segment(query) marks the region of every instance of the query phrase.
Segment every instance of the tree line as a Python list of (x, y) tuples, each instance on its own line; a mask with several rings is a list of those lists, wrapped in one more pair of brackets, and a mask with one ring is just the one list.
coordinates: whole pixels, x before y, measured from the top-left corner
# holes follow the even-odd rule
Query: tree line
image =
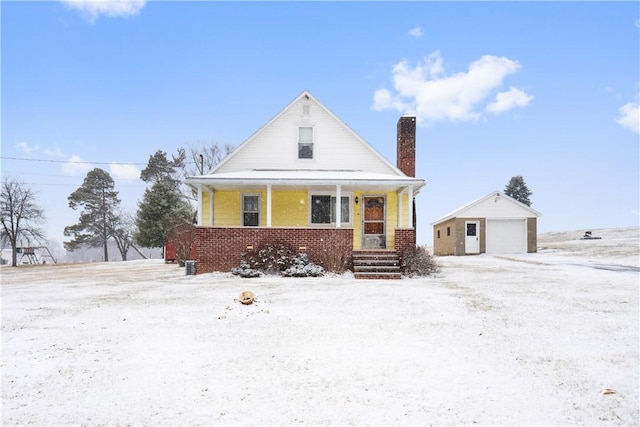
[[(65, 227), (64, 234), (70, 239), (62, 243), (66, 250), (73, 251), (82, 247), (102, 247), (104, 261), (109, 261), (108, 244), (114, 241), (123, 261), (127, 260), (129, 250), (133, 249), (140, 253), (139, 247), (162, 248), (170, 230), (181, 224), (193, 224), (196, 216), (195, 201), (195, 190), (184, 185), (184, 177), (202, 174), (211, 169), (233, 150), (234, 146), (200, 143), (187, 149), (179, 148), (176, 154), (170, 156), (160, 149), (152, 155), (140, 175), (141, 180), (148, 184), (135, 214), (122, 210), (118, 192), (115, 188), (115, 182), (108, 172), (100, 168), (94, 168), (87, 173), (81, 185), (68, 196), (69, 208), (79, 211), (78, 222)], [(3, 180), (0, 198), (1, 222), (0, 236), (3, 248), (8, 244), (12, 250), (12, 266), (17, 266), (17, 249), (19, 241), (26, 240), (29, 245), (46, 240), (42, 226), (46, 219), (45, 210), (38, 205), (35, 191), (16, 179), (8, 177)]]
[[(203, 174), (206, 170), (210, 170), (235, 148), (229, 145), (221, 146), (217, 144), (201, 144), (195, 147), (179, 148), (176, 154), (169, 157), (166, 152), (159, 150), (152, 155), (140, 175), (141, 180), (148, 184), (135, 214), (122, 210), (113, 178), (103, 169), (95, 168), (87, 173), (81, 186), (68, 196), (69, 207), (80, 212), (77, 223), (65, 227), (63, 234), (71, 239), (62, 243), (66, 249), (72, 251), (82, 247), (103, 247), (103, 261), (109, 261), (108, 243), (114, 241), (123, 261), (127, 261), (127, 253), (131, 248), (142, 254), (137, 247), (163, 248), (170, 231), (182, 236), (189, 233), (179, 226), (194, 225), (196, 216), (194, 202), (196, 198), (195, 189), (185, 186), (184, 179), (188, 176)], [(45, 219), (44, 209), (37, 204), (36, 193), (20, 181), (6, 177), (2, 184), (0, 213), (2, 248), (8, 243), (12, 250), (12, 267), (17, 265), (17, 243), (25, 238), (29, 244), (46, 240), (41, 226)], [(518, 175), (511, 178), (505, 187), (505, 194), (528, 206), (532, 204), (530, 197), (532, 193), (528, 188), (522, 176)], [(182, 251), (186, 260), (191, 247), (183, 247)]]

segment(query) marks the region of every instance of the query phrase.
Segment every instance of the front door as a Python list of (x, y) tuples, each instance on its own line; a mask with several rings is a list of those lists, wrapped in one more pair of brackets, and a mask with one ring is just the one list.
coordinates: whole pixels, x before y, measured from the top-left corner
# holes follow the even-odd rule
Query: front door
[(479, 221), (466, 221), (465, 224), (466, 231), (465, 234), (465, 254), (476, 254), (480, 253), (480, 243), (479, 239), (480, 225)]
[(382, 196), (363, 196), (363, 240), (362, 244), (364, 248), (369, 248), (378, 249), (386, 247), (385, 220), (385, 198)]

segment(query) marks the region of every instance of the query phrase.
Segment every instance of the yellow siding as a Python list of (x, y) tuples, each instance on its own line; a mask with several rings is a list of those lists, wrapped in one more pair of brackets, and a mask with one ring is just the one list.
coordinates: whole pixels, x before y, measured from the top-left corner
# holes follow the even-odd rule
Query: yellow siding
[[(293, 191), (291, 192), (272, 192), (272, 226), (277, 227), (306, 227), (308, 224), (308, 193), (303, 191), (299, 192)], [(266, 202), (264, 207), (266, 213)]]
[(397, 193), (393, 192), (386, 193), (386, 205), (387, 209), (386, 228), (386, 245), (387, 249), (395, 249), (395, 229), (397, 228), (398, 220), (398, 200)]
[(202, 216), (202, 225), (209, 225), (211, 216), (210, 215), (210, 202), (209, 204), (210, 197), (210, 193), (208, 192), (203, 192), (202, 195), (202, 204), (201, 208)]
[[(217, 226), (241, 226), (241, 199), (239, 191), (214, 191), (214, 224)], [(204, 207), (208, 209), (208, 205)]]
[(401, 196), (402, 204), (402, 211), (401, 224), (399, 228), (409, 228), (413, 225), (407, 220), (407, 217), (409, 209), (409, 202), (408, 204), (409, 195), (405, 193), (404, 193), (399, 196)]
[(354, 216), (353, 221), (353, 249), (357, 250), (361, 249), (362, 245), (362, 202), (363, 194), (360, 192), (353, 192), (354, 201), (357, 196), (360, 202), (356, 205), (354, 203), (353, 212)]
[[(308, 193), (304, 191), (293, 191), (289, 192), (276, 191), (272, 192), (272, 227), (308, 227)], [(241, 226), (241, 193), (260, 194), (261, 202), (261, 216), (260, 220), (261, 226), (266, 226), (266, 191), (260, 190), (245, 190), (241, 191), (214, 191), (214, 225), (219, 226)], [(395, 246), (395, 230), (398, 226), (398, 195), (394, 192), (383, 193), (386, 199), (386, 222), (387, 248), (392, 250)], [(359, 203), (353, 206), (353, 249), (362, 249), (362, 200), (365, 195), (381, 195), (377, 192), (353, 192), (353, 198), (358, 197)], [(209, 193), (205, 192), (202, 199), (202, 217), (204, 226), (210, 224), (209, 200)], [(408, 210), (408, 194), (402, 194), (402, 219), (401, 228), (410, 226), (406, 217)]]

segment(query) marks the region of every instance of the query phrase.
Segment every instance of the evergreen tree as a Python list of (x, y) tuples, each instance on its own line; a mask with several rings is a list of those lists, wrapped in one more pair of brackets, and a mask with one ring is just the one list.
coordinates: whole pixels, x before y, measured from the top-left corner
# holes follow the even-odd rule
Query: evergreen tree
[(145, 247), (163, 247), (168, 231), (175, 226), (183, 222), (193, 223), (194, 210), (183, 196), (170, 181), (160, 181), (154, 183), (151, 188), (146, 188), (142, 201), (139, 203), (136, 222), (138, 229), (135, 240), (139, 244)]
[(144, 170), (142, 170), (140, 178), (146, 183), (169, 182), (173, 183), (177, 187), (179, 187), (180, 183), (179, 171), (184, 168), (186, 153), (183, 149), (178, 149), (178, 156), (172, 156), (172, 159), (168, 159), (167, 155), (164, 151), (159, 150), (149, 158), (149, 161)]
[(527, 186), (522, 176), (518, 175), (511, 178), (509, 182), (504, 189), (504, 193), (508, 196), (530, 207), (532, 203), (529, 197), (532, 193)]
[(152, 184), (150, 188), (146, 189), (138, 208), (136, 223), (138, 230), (134, 239), (141, 245), (147, 247), (163, 247), (169, 230), (175, 226), (184, 222), (193, 223), (194, 210), (181, 191), (180, 171), (184, 168), (186, 153), (184, 149), (179, 149), (177, 155), (169, 159), (164, 151), (160, 150), (150, 157), (147, 166), (141, 173), (141, 180)]
[(72, 251), (81, 246), (86, 245), (92, 247), (102, 246), (104, 253), (103, 257), (104, 261), (108, 261), (108, 241), (113, 235), (113, 230), (117, 228), (119, 207), (120, 201), (118, 197), (118, 192), (114, 190), (114, 181), (107, 172), (99, 168), (95, 168), (87, 173), (82, 185), (68, 197), (69, 205), (74, 210), (82, 207), (78, 223), (64, 228), (64, 235), (74, 237), (69, 241), (64, 243), (65, 248)]

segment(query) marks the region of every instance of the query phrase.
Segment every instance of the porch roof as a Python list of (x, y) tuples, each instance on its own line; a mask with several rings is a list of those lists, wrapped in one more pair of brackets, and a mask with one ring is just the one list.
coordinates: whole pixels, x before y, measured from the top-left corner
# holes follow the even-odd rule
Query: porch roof
[(399, 191), (408, 187), (413, 187), (413, 193), (417, 194), (426, 184), (425, 180), (417, 178), (400, 175), (374, 173), (358, 170), (314, 170), (310, 169), (290, 170), (268, 169), (255, 169), (251, 170), (188, 177), (186, 183), (193, 185), (200, 185), (213, 190), (227, 190), (255, 188), (259, 186), (271, 185), (273, 189), (292, 189), (299, 188), (323, 190), (340, 185), (343, 190), (350, 191), (366, 189), (378, 189), (386, 191)]

